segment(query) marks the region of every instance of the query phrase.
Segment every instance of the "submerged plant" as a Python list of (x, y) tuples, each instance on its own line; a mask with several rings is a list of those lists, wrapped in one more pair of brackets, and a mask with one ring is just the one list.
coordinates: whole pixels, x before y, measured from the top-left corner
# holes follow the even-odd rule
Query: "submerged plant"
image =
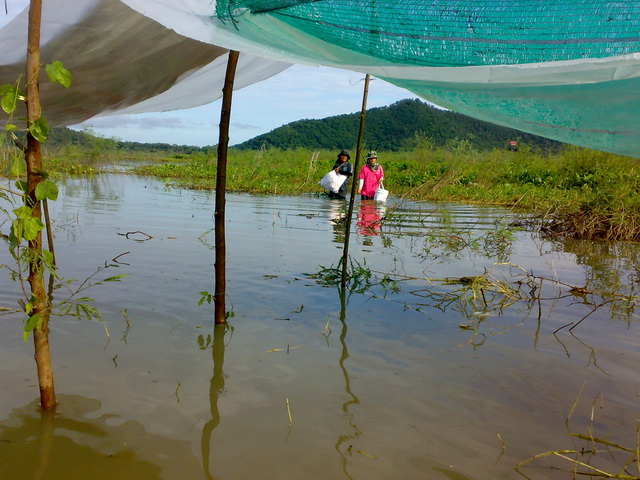
[(640, 480), (640, 421), (636, 420), (635, 427), (631, 434), (635, 439), (635, 446), (625, 446), (611, 439), (612, 432), (607, 432), (604, 438), (599, 436), (595, 433), (595, 413), (598, 401), (600, 409), (604, 408), (604, 401), (601, 395), (597, 395), (592, 404), (590, 420), (586, 428), (587, 432), (573, 433), (569, 425), (572, 414), (578, 402), (579, 396), (574, 404), (566, 421), (569, 436), (577, 440), (572, 448), (548, 451), (533, 456), (515, 465), (515, 469), (520, 475), (529, 480), (534, 480), (534, 478), (524, 473), (523, 468), (533, 463), (539, 463), (544, 459), (554, 458), (563, 461), (559, 464), (554, 464), (552, 468), (566, 472), (572, 478), (583, 477), (595, 479), (611, 479)]
[[(350, 258), (350, 264), (347, 269), (347, 290), (352, 293), (357, 293), (362, 294), (370, 290), (380, 282), (375, 281), (371, 270), (366, 264), (366, 259), (363, 264), (354, 259)], [(320, 284), (326, 286), (332, 286), (341, 287), (342, 267), (340, 263), (337, 267), (332, 266), (328, 267), (320, 266), (318, 273), (306, 275), (310, 278), (314, 279)]]

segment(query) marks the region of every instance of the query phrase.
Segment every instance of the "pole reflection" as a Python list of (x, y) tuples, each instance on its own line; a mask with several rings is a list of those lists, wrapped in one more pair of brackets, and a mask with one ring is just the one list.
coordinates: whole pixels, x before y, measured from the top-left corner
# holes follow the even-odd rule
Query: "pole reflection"
[(191, 450), (190, 442), (160, 435), (148, 431), (142, 423), (103, 411), (101, 401), (81, 396), (64, 394), (58, 396), (59, 404), (57, 411), (41, 411), (38, 399), (22, 407), (15, 408), (7, 418), (0, 420), (0, 478), (6, 479), (61, 480), (84, 478), (95, 480), (159, 480), (163, 478), (178, 478), (179, 474), (191, 479), (199, 478), (200, 463)]
[(351, 388), (350, 376), (346, 366), (346, 362), (349, 357), (349, 353), (346, 340), (347, 336), (348, 328), (346, 320), (346, 311), (347, 299), (345, 290), (341, 289), (339, 293), (341, 305), (340, 316), (340, 320), (342, 327), (340, 336), (341, 350), (341, 355), (339, 361), (339, 365), (344, 377), (345, 387), (345, 391), (349, 399), (341, 406), (350, 428), (350, 432), (339, 436), (335, 446), (335, 448), (342, 460), (343, 472), (350, 479), (354, 478), (348, 472), (349, 461), (347, 454), (351, 455), (351, 443), (345, 449), (344, 445), (349, 442), (358, 438), (362, 433), (356, 424), (353, 414), (350, 411), (351, 405), (360, 405), (360, 400), (353, 392)]
[(220, 395), (224, 392), (225, 386), (225, 378), (223, 370), (225, 347), (224, 339), (228, 328), (227, 324), (218, 324), (214, 326), (214, 335), (212, 347), (213, 367), (213, 375), (210, 382), (210, 405), (211, 419), (203, 427), (201, 443), (201, 448), (204, 472), (207, 478), (211, 480), (215, 479), (211, 472), (210, 457), (213, 432), (220, 422), (220, 415), (218, 407), (218, 400)]

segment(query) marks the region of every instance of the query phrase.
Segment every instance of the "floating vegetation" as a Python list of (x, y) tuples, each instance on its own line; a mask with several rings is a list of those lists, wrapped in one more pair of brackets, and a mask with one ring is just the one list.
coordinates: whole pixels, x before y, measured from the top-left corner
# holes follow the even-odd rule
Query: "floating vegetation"
[[(551, 311), (560, 299), (569, 299), (573, 304), (585, 307), (587, 314), (556, 329), (554, 335), (565, 329), (572, 331), (596, 311), (607, 305), (618, 312), (627, 311), (629, 315), (640, 301), (640, 296), (619, 290), (605, 291), (592, 290), (589, 286), (577, 286), (566, 283), (557, 278), (536, 275), (521, 266), (509, 262), (497, 263), (491, 268), (473, 276), (434, 278), (420, 278), (385, 272), (374, 271), (352, 259), (348, 287), (350, 293), (370, 294), (373, 298), (394, 301), (393, 295), (399, 293), (403, 288), (416, 298), (415, 302), (401, 301), (405, 309), (420, 311), (428, 307), (443, 311), (454, 309), (468, 320), (459, 325), (460, 330), (473, 332), (468, 344), (480, 347), (488, 336), (505, 333), (505, 330), (494, 330), (487, 322), (492, 317), (502, 317), (509, 308), (516, 308), (525, 319), (532, 315), (540, 322), (546, 304)], [(309, 277), (326, 286), (340, 286), (341, 269), (336, 267), (322, 267), (318, 273)], [(419, 283), (424, 285), (416, 288)]]
[(569, 436), (576, 440), (572, 448), (549, 451), (535, 455), (515, 465), (515, 470), (528, 480), (544, 477), (533, 477), (524, 473), (523, 468), (533, 463), (540, 464), (543, 460), (562, 459), (561, 463), (553, 462), (553, 466), (547, 467), (566, 472), (572, 478), (585, 477), (595, 479), (615, 479), (640, 480), (640, 420), (635, 420), (636, 424), (630, 436), (635, 437), (635, 444), (632, 448), (611, 440), (612, 432), (606, 432), (606, 438), (602, 438), (596, 435), (595, 411), (604, 408), (604, 400), (602, 395), (598, 395), (593, 401), (587, 427), (587, 433), (573, 433), (569, 425), (571, 417), (579, 399), (575, 402), (566, 421)]

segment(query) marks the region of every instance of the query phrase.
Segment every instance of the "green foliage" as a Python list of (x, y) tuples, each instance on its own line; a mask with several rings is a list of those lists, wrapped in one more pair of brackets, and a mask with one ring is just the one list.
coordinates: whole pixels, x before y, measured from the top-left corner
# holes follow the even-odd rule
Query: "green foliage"
[(49, 128), (48, 123), (44, 117), (40, 117), (29, 125), (29, 131), (33, 137), (41, 143), (45, 143), (48, 137), (49, 133)]
[[(17, 107), (17, 101), (25, 101), (25, 96), (23, 91), (19, 87), (19, 82), (16, 82), (16, 85), (8, 84), (0, 86), (0, 94), (2, 97), (0, 104), (5, 113), (9, 114), (13, 114)], [(15, 126), (12, 125), (13, 130)]]
[(213, 300), (213, 294), (212, 294), (207, 291), (201, 291), (200, 293), (201, 297), (199, 301), (198, 300), (198, 305), (202, 305), (205, 301), (209, 304), (211, 304)]
[[(366, 266), (366, 261), (362, 264), (354, 259), (350, 258), (349, 264), (347, 268), (346, 277), (347, 283), (346, 287), (349, 292), (354, 293), (362, 294), (370, 290), (381, 282), (374, 279), (370, 268)], [(329, 267), (320, 266), (320, 270), (316, 273), (308, 276), (316, 280), (320, 285), (341, 287), (342, 273), (342, 265), (340, 264), (336, 267), (333, 266)]]
[(59, 61), (54, 61), (53, 63), (46, 65), (46, 72), (51, 82), (57, 82), (66, 87), (67, 89), (71, 84), (71, 75), (69, 71), (65, 69), (63, 64)]
[(47, 199), (54, 201), (56, 201), (59, 193), (58, 185), (50, 180), (46, 179), (40, 182), (37, 186), (35, 190), (36, 200), (41, 201)]
[[(544, 151), (559, 148), (559, 143), (533, 135), (473, 119), (460, 114), (436, 108), (422, 101), (406, 99), (389, 106), (369, 109), (366, 116), (366, 130), (365, 141), (369, 148), (388, 151), (410, 150), (428, 147), (449, 145), (459, 143), (461, 148), (473, 147), (478, 150), (489, 150), (493, 148), (504, 148), (509, 140), (519, 140)], [(283, 126), (240, 144), (235, 148), (256, 150), (264, 146), (268, 148), (274, 147), (285, 150), (298, 148), (338, 150), (342, 148), (355, 148), (360, 118), (360, 112), (350, 114), (334, 116), (318, 120), (300, 120)], [(427, 135), (431, 145), (426, 145), (421, 141)]]

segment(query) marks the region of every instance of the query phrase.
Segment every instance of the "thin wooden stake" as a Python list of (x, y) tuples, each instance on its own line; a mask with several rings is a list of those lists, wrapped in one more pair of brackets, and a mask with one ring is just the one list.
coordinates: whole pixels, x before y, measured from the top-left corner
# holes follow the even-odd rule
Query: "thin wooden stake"
[(345, 236), (342, 260), (342, 267), (341, 286), (342, 292), (346, 290), (347, 273), (349, 253), (349, 249), (350, 233), (353, 213), (358, 181), (356, 177), (358, 170), (364, 134), (368, 94), (370, 79), (370, 75), (366, 73), (364, 88), (359, 131), (357, 143), (356, 157), (354, 165), (354, 180), (351, 186), (351, 193), (345, 227)]
[(223, 94), (219, 135), (216, 183), (216, 196), (214, 217), (215, 221), (215, 271), (214, 318), (215, 324), (226, 324), (226, 308), (225, 304), (226, 290), (226, 251), (225, 218), (226, 186), (226, 176), (229, 136), (229, 132), (233, 87), (239, 52), (231, 50), (228, 59)]
[[(31, 315), (40, 314), (42, 319), (39, 326), (33, 330), (34, 339), (35, 357), (37, 368), (41, 405), (44, 410), (53, 409), (56, 405), (56, 400), (50, 351), (48, 322), (49, 314), (47, 307), (47, 293), (45, 289), (42, 262), (36, 254), (30, 262), (28, 279), (33, 297), (36, 299)], [(42, 0), (31, 0), (29, 10), (26, 76), (27, 82), (26, 86), (27, 126), (32, 125), (41, 115), (39, 84), (40, 62), (40, 33), (42, 13)], [(25, 158), (27, 166), (27, 193), (26, 202), (28, 206), (33, 207), (33, 217), (41, 221), (42, 215), (41, 202), (38, 201), (35, 192), (37, 186), (42, 180), (42, 160), (41, 143), (27, 130), (27, 148), (25, 154)], [(42, 253), (42, 232), (33, 240), (29, 241), (29, 249)]]

